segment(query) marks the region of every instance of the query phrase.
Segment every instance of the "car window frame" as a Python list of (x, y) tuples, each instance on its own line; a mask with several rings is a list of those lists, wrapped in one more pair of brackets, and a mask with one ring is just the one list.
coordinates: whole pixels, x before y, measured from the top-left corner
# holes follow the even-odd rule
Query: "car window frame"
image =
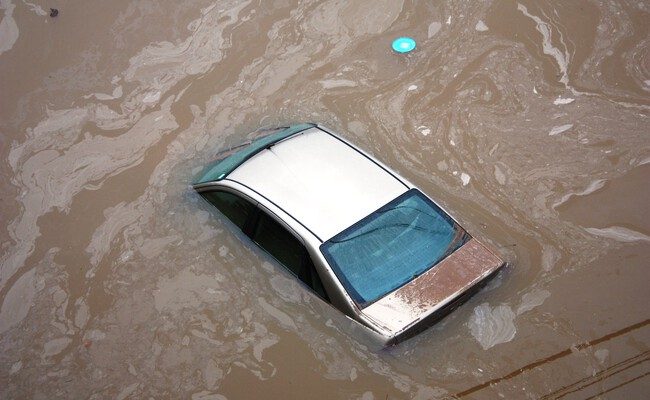
[[(360, 310), (364, 309), (386, 297), (412, 282), (416, 277), (408, 281), (377, 298), (371, 301), (363, 301), (357, 293), (353, 286), (349, 283), (345, 274), (340, 271), (336, 261), (325, 248), (328, 243), (333, 239), (348, 232), (356, 229), (364, 224), (374, 215), (381, 210), (391, 206), (391, 204), (399, 202), (403, 198), (413, 193), (437, 209), (445, 219), (449, 220), (455, 229), (459, 230), (466, 237), (466, 241), (472, 239), (472, 235), (467, 232), (448, 212), (420, 190), (419, 188), (413, 187), (382, 206), (324, 242), (320, 244), (318, 249), (332, 270), (334, 274), (343, 287), (345, 292)], [(465, 245), (464, 243), (459, 246), (431, 265), (418, 276), (426, 273)]]
[[(249, 196), (233, 188), (224, 186), (212, 187), (206, 190), (199, 191), (199, 194), (227, 220), (241, 232), (260, 249), (275, 260), (278, 264), (282, 265), (283, 269), (297, 279), (298, 282), (306, 288), (314, 295), (328, 304), (332, 305), (331, 297), (316, 266), (317, 264), (310, 253), (306, 241), (296, 231), (267, 207)], [(303, 253), (303, 258), (306, 257), (306, 260), (303, 259), (301, 268), (304, 268), (304, 262), (310, 262), (311, 266), (311, 272), (316, 274), (324, 291), (325, 297), (322, 296), (308, 284), (305, 282), (287, 266), (278, 260), (266, 249), (255, 241), (253, 237), (259, 221), (260, 213), (264, 213), (270, 218), (276, 222), (292, 236), (297, 240), (302, 247)], [(203, 195), (205, 193), (213, 193), (216, 192), (225, 192), (239, 197), (252, 205), (252, 209), (242, 227), (240, 227), (227, 216), (217, 207), (206, 199)]]
[[(249, 234), (245, 232), (251, 241), (252, 241), (261, 249), (270, 256), (274, 258), (285, 270), (293, 276), (314, 295), (331, 305), (331, 297), (323, 283), (323, 280), (309, 251), (305, 241), (295, 230), (273, 212), (259, 202), (256, 207), (257, 211), (254, 223), (250, 224), (250, 229)], [(278, 260), (267, 250), (263, 246), (256, 242), (253, 236), (259, 221), (259, 217), (261, 213), (265, 213), (270, 218), (279, 224), (281, 228), (285, 229), (290, 235), (296, 239), (302, 248), (303, 253), (302, 257), (301, 268), (310, 268), (305, 266), (306, 261), (311, 264), (311, 269), (310, 274), (315, 272), (326, 297), (321, 296), (318, 292), (303, 280), (287, 266)]]
[[(258, 202), (252, 198), (234, 189), (227, 187), (219, 187), (217, 188), (211, 188), (208, 190), (201, 190), (199, 193), (203, 199), (205, 201), (212, 207), (219, 212), (219, 214), (239, 231), (245, 234), (245, 236), (250, 237), (247, 233), (252, 217), (257, 214)], [(251, 211), (246, 217), (246, 219), (241, 227), (221, 210), (221, 209), (205, 197), (205, 194), (212, 193), (218, 193), (220, 192), (228, 193), (246, 201), (252, 206)]]

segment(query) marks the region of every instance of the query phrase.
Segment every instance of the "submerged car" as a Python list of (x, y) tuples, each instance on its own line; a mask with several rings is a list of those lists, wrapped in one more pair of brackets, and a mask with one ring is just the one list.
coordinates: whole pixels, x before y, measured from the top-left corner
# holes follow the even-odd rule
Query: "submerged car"
[(305, 288), (355, 321), (367, 327), (386, 345), (397, 343), (423, 330), (443, 316), (475, 291), (504, 264), (499, 256), (464, 230), (452, 217), (419, 189), (371, 156), (338, 135), (317, 124), (302, 124), (277, 129), (227, 152), (205, 170), (193, 187), (251, 239), (283, 265), (304, 284)]

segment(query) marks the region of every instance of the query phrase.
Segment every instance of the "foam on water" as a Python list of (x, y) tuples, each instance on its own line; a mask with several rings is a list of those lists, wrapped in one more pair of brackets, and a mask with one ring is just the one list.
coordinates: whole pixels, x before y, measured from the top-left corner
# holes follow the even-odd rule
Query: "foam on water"
[(621, 242), (627, 242), (625, 243), (640, 241), (650, 242), (650, 236), (634, 230), (628, 228), (617, 226), (612, 226), (604, 228), (585, 228), (586, 231), (593, 235), (599, 236)]
[(507, 342), (513, 339), (516, 333), (514, 322), (516, 315), (509, 306), (503, 305), (492, 307), (487, 303), (483, 303), (475, 308), (473, 314), (468, 323), (469, 328), (472, 335), (480, 344), (485, 351), (496, 345)]
[(13, 12), (16, 6), (9, 0), (0, 0), (0, 10), (4, 10), (4, 15), (0, 23), (0, 55), (13, 47), (19, 36), (19, 29), (13, 17)]

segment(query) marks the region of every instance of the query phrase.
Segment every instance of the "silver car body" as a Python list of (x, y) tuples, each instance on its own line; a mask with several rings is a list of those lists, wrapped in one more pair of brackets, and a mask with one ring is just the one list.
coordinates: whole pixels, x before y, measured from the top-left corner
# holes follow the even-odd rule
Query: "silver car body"
[(194, 184), (195, 189), (200, 192), (219, 190), (232, 192), (250, 201), (278, 221), (303, 243), (311, 257), (333, 306), (349, 317), (371, 329), (384, 344), (394, 343), (416, 333), (447, 312), (456, 303), (502, 266), (503, 262), (495, 253), (473, 238), (435, 266), (398, 289), (363, 308), (351, 298), (320, 250), (320, 246), (327, 240), (346, 229), (397, 197), (416, 187), (376, 159), (322, 126), (313, 125), (256, 153), (218, 180)]

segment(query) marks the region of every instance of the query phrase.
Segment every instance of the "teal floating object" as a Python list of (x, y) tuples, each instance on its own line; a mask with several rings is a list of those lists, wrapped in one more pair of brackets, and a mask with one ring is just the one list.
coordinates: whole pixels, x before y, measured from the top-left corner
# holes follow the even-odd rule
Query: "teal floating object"
[(401, 37), (394, 40), (392, 44), (393, 50), (399, 53), (408, 53), (416, 48), (416, 44), (415, 40), (409, 37)]

